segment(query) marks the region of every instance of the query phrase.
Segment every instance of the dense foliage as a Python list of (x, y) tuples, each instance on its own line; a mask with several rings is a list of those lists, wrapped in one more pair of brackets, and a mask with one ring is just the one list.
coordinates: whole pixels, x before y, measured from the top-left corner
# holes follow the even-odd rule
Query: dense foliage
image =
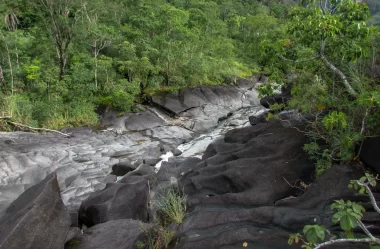
[[(286, 108), (298, 110), (308, 115), (309, 123), (306, 133), (310, 136), (310, 143), (305, 145), (305, 149), (317, 163), (317, 176), (320, 175), (334, 163), (355, 159), (360, 151), (362, 142), (366, 137), (380, 136), (379, 107), (380, 103), (379, 68), (379, 47), (380, 35), (378, 29), (366, 23), (370, 16), (370, 12), (368, 6), (353, 0), (312, 0), (296, 6), (290, 12), (287, 21), (287, 35), (284, 40), (278, 40), (284, 44), (277, 49), (278, 59), (289, 66), (284, 67), (291, 77), (284, 78), (283, 82), (292, 84), (292, 99)], [(277, 106), (281, 111), (285, 106)]]
[(274, 67), (266, 67), (273, 64), (265, 50), (265, 44), (269, 43), (284, 34), (284, 18), (287, 13), (288, 6), (279, 1), (240, 0), (191, 1), (187, 0), (111, 0), (5, 0), (0, 3), (1, 24), (0, 29), (0, 93), (2, 101), (0, 105), (0, 115), (11, 115), (13, 119), (28, 125), (54, 128), (83, 125), (95, 124), (97, 119), (95, 112), (96, 107), (106, 106), (129, 112), (134, 102), (146, 100), (146, 97), (163, 91), (174, 91), (182, 87), (203, 84), (218, 84), (224, 82), (232, 82), (237, 77), (243, 77), (262, 70), (269, 74)]

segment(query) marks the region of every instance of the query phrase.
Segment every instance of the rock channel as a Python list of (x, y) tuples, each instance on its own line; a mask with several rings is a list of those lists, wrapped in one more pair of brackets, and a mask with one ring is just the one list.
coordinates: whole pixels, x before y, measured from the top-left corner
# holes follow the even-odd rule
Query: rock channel
[[(116, 182), (116, 176), (121, 176), (128, 172), (133, 170), (143, 163), (154, 166), (160, 159), (161, 155), (169, 151), (174, 151), (177, 146), (217, 126), (221, 121), (240, 109), (240, 118), (234, 119), (232, 126), (246, 124), (246, 115), (251, 115), (263, 108), (250, 108), (259, 104), (258, 94), (252, 89), (259, 81), (255, 78), (248, 80), (239, 80), (237, 86), (228, 85), (203, 87), (181, 90), (178, 95), (172, 94), (160, 97), (155, 97), (153, 101), (157, 107), (141, 107), (142, 111), (138, 113), (131, 113), (118, 118), (114, 112), (108, 112), (103, 115), (101, 123), (106, 129), (102, 131), (94, 131), (89, 128), (71, 128), (63, 130), (73, 135), (69, 138), (64, 138), (57, 134), (41, 134), (21, 132), (0, 133), (0, 215), (12, 201), (27, 189), (41, 181), (52, 172), (56, 173), (64, 204), (75, 211), (80, 205), (92, 192), (103, 189), (107, 183)], [(181, 111), (170, 105), (172, 100), (181, 107)], [(114, 175), (110, 174), (114, 169)]]
[[(302, 148), (307, 138), (299, 130), (304, 128), (299, 123), (297, 129), (289, 127), (288, 122), (275, 121), (265, 122), (259, 115), (263, 109), (247, 107), (258, 102), (253, 93), (243, 87), (221, 86), (204, 89), (186, 89), (177, 96), (171, 95), (155, 99), (154, 103), (177, 115), (175, 120), (158, 109), (148, 109), (139, 114), (131, 114), (118, 118), (111, 113), (104, 119), (104, 123), (109, 125), (110, 131), (96, 132), (85, 129), (65, 131), (73, 133), (73, 138), (66, 139), (50, 134), (3, 133), (0, 138), (10, 146), (2, 158), (8, 158), (1, 166), (9, 171), (2, 179), (7, 183), (2, 186), (3, 203), (10, 202), (10, 197), (17, 198), (6, 210), (0, 224), (0, 249), (18, 249), (18, 239), (25, 234), (27, 243), (21, 248), (110, 249), (138, 248), (139, 243), (147, 239), (147, 230), (155, 219), (154, 200), (156, 194), (170, 185), (177, 185), (187, 196), (188, 214), (181, 225), (174, 227), (175, 232), (170, 248), (181, 249), (227, 249), (238, 248), (275, 249), (300, 248), (300, 245), (287, 246), (288, 233), (301, 231), (305, 224), (322, 224), (338, 236), (342, 233), (331, 221), (332, 213), (330, 206), (334, 199), (350, 199), (361, 202), (367, 209), (363, 220), (375, 234), (379, 227), (380, 217), (372, 208), (367, 197), (357, 195), (347, 189), (348, 181), (361, 177), (365, 170), (359, 165), (335, 165), (317, 180), (313, 180), (314, 163), (309, 161)], [(171, 150), (178, 155), (174, 148), (185, 141), (190, 141), (179, 147), (183, 152), (181, 156), (173, 157), (162, 163), (157, 173), (153, 168), (161, 154)], [(6, 189), (18, 187), (22, 190), (40, 181), (20, 196), (4, 195)], [(193, 137), (219, 124), (218, 129), (190, 142)], [(341, 244), (338, 248), (368, 248), (364, 245)], [(78, 215), (74, 212), (70, 218), (63, 202), (73, 210), (79, 209)], [(231, 102), (226, 96), (237, 95), (241, 101)], [(39, 227), (34, 234), (30, 234), (32, 221)], [(241, 109), (233, 114), (233, 119), (224, 119), (235, 109)], [(115, 183), (116, 175), (111, 177), (112, 166), (120, 179)], [(252, 87), (253, 83), (243, 81), (240, 85)], [(138, 116), (142, 117), (143, 123), (134, 123)], [(213, 140), (206, 148), (205, 143), (206, 139)], [(226, 126), (242, 128), (230, 130)], [(218, 103), (211, 96), (218, 96)], [(180, 126), (172, 125), (179, 120)], [(215, 139), (220, 133), (225, 135)], [(63, 201), (58, 197), (61, 193)]]

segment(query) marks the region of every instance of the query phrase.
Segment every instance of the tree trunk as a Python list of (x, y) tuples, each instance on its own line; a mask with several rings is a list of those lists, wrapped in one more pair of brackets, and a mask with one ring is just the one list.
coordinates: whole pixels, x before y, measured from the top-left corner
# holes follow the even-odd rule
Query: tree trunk
[(14, 91), (14, 80), (13, 71), (11, 59), (10, 55), (9, 48), (6, 42), (5, 41), (5, 46), (7, 51), (8, 61), (9, 66), (10, 70), (11, 80), (11, 94), (13, 97)]

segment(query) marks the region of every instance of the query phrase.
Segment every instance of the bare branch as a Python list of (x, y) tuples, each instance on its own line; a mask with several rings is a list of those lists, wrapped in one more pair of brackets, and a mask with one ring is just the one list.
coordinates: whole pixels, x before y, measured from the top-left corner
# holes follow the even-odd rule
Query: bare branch
[(376, 243), (380, 244), (380, 239), (377, 238), (372, 235), (361, 220), (358, 220), (358, 223), (359, 225), (365, 233), (370, 239)]
[(288, 59), (280, 55), (279, 54), (280, 59), (284, 60), (285, 61), (297, 63), (300, 63), (312, 61), (320, 59), (320, 55), (318, 55), (315, 57), (307, 59), (299, 60), (294, 60)]
[(71, 135), (69, 134), (63, 133), (59, 131), (50, 129), (42, 128), (37, 128), (21, 124), (14, 122), (7, 122), (17, 127), (24, 128), (26, 128), (30, 130), (43, 131), (56, 133), (61, 135), (65, 137), (71, 137)]
[(324, 55), (325, 54), (321, 53), (320, 56), (321, 59), (327, 67), (340, 77), (342, 80), (344, 85), (349, 93), (353, 96), (357, 96), (357, 94), (355, 90), (352, 87), (348, 81), (348, 80), (344, 73), (341, 71), (331, 63), (328, 60)]
[(378, 206), (373, 194), (369, 186), (369, 183), (361, 183), (357, 180), (356, 182), (358, 185), (363, 187), (366, 188), (368, 194), (370, 198), (371, 203), (374, 208), (376, 212), (380, 214), (380, 210), (379, 206)]
[(369, 238), (364, 238), (362, 239), (338, 239), (325, 242), (317, 245), (314, 249), (318, 249), (329, 246), (334, 244), (345, 243), (366, 243), (373, 242), (373, 240)]

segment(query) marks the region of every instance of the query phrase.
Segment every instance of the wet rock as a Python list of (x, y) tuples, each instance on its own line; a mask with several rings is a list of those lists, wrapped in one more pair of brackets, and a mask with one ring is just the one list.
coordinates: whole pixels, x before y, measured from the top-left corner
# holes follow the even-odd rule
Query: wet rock
[(84, 235), (78, 235), (66, 243), (65, 249), (112, 249), (138, 249), (137, 244), (146, 242), (147, 236), (144, 231), (145, 230), (149, 229), (150, 225), (143, 223), (139, 221), (126, 219), (122, 219), (118, 220), (114, 220), (94, 226), (84, 231)]
[(70, 225), (70, 217), (61, 199), (60, 192), (55, 174), (49, 174), (43, 181), (27, 190), (16, 199), (7, 209), (5, 213), (0, 219), (0, 249), (17, 249), (21, 248), (26, 249), (38, 248), (40, 249), (63, 248)]
[(91, 194), (89, 198), (82, 203), (79, 210), (79, 217), (80, 223), (84, 224), (89, 227), (112, 220), (125, 219), (134, 219), (143, 221), (147, 221), (148, 217), (147, 204), (148, 206), (148, 193), (149, 189), (148, 184), (148, 180), (143, 177), (135, 177), (124, 183), (111, 183), (106, 185), (106, 188), (98, 192)]

